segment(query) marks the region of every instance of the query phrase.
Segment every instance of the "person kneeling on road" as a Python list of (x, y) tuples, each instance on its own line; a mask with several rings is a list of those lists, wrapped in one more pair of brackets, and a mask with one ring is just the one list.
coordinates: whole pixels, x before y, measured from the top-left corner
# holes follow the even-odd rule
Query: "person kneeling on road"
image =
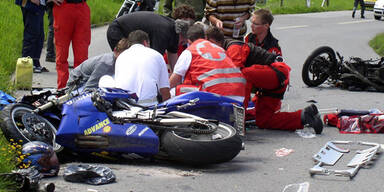
[[(203, 28), (200, 24), (196, 24), (191, 26), (187, 33), (188, 42), (191, 44), (185, 51), (183, 51), (176, 63), (174, 71), (170, 78), (170, 82), (171, 88), (176, 87), (176, 95), (188, 92), (192, 89), (210, 92), (229, 97), (242, 102), (244, 101), (246, 81), (239, 68), (234, 65), (229, 57), (225, 53), (224, 49), (206, 40)], [(183, 83), (181, 85), (182, 79), (184, 79)]]
[(147, 33), (141, 30), (137, 30), (130, 33), (128, 37), (128, 40), (131, 44), (130, 48), (121, 53), (116, 61), (115, 68), (115, 75), (113, 80), (111, 76), (104, 76), (100, 79), (99, 84), (100, 87), (116, 87), (136, 93), (139, 99), (138, 104), (145, 106), (151, 106), (158, 103), (157, 96), (158, 92), (160, 92), (163, 102), (164, 101), (170, 98), (168, 74), (167, 67), (161, 54), (153, 49), (149, 48), (149, 37)]
[(279, 112), (281, 107), (281, 103), (289, 81), (289, 77), (290, 67), (283, 62), (276, 62), (276, 60), (282, 61), (280, 56), (267, 52), (267, 50), (258, 47), (251, 43), (246, 43), (238, 41), (224, 41), (224, 35), (218, 28), (212, 27), (206, 31), (207, 35), (207, 39), (220, 45), (223, 45), (226, 50), (226, 54), (232, 59), (236, 66), (240, 67), (247, 81), (246, 91), (245, 108), (247, 105), (252, 88), (257, 88), (256, 96), (252, 99), (255, 105), (255, 109), (247, 112), (248, 117), (255, 118), (258, 128), (271, 129), (290, 130), (303, 129), (304, 125), (309, 124), (309, 126), (313, 127), (317, 134), (322, 134), (323, 126), (317, 107), (313, 104), (301, 110), (294, 112)]
[(100, 55), (90, 58), (85, 61), (80, 65), (71, 71), (67, 83), (67, 88), (73, 84), (78, 80), (80, 81), (78, 87), (83, 87), (85, 91), (87, 89), (98, 88), (98, 84), (100, 79), (103, 75), (114, 75), (115, 66), (115, 62), (118, 56), (125, 50), (129, 48), (130, 44), (127, 38), (122, 38), (118, 43), (112, 52)]
[(152, 12), (144, 11), (140, 11), (124, 15), (114, 20), (109, 26), (107, 32), (107, 39), (110, 46), (112, 50), (120, 39), (129, 35), (131, 31), (137, 30), (141, 30), (149, 34), (150, 39), (151, 47), (157, 51), (161, 54), (167, 53), (168, 61), (170, 66), (172, 70), (174, 66), (178, 57), (177, 52), (179, 45), (185, 44), (186, 40), (185, 35), (187, 31), (189, 26), (194, 23), (194, 18), (189, 18), (191, 13), (185, 12), (185, 16), (180, 15), (183, 19), (174, 20), (165, 16), (157, 14)]

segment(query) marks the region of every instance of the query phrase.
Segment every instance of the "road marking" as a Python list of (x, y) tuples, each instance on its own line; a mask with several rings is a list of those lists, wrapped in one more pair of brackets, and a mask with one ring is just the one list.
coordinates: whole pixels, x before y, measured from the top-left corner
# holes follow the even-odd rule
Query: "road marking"
[(343, 25), (343, 24), (347, 24), (362, 23), (375, 21), (372, 19), (367, 19), (367, 20), (353, 21), (343, 22), (337, 23)]
[(298, 25), (296, 26), (292, 26), (278, 27), (275, 29), (279, 30), (288, 29), (301, 28), (308, 27), (308, 25)]

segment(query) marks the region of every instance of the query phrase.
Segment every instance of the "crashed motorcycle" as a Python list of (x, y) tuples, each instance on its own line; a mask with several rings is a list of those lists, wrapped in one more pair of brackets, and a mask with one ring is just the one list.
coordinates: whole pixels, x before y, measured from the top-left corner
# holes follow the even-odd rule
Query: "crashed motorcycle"
[(124, 0), (116, 16), (116, 18), (120, 17), (120, 16), (134, 12), (141, 11), (154, 11), (155, 6), (158, 1), (152, 0)]
[(29, 141), (38, 140), (53, 145), (57, 153), (64, 148), (71, 151), (105, 156), (118, 154), (124, 157), (159, 157), (178, 161), (190, 164), (204, 164), (219, 163), (229, 161), (235, 157), (243, 147), (242, 136), (244, 129), (244, 109), (235, 101), (229, 98), (206, 92), (192, 92), (178, 96), (152, 107), (138, 106), (136, 94), (124, 90), (113, 88), (102, 88), (95, 91), (76, 94), (75, 91), (70, 91), (59, 97), (49, 91), (35, 95), (25, 96), (21, 102), (6, 106), (0, 113), (0, 125), (5, 136), (9, 139), (20, 140), (24, 143)]
[(305, 61), (302, 70), (302, 78), (305, 84), (311, 87), (316, 87), (326, 82), (329, 84), (339, 86), (346, 89), (353, 90), (365, 90), (384, 91), (384, 56), (380, 59), (374, 59), (364, 60), (358, 57), (350, 57), (350, 59), (344, 62), (344, 58), (339, 53), (334, 51), (331, 47), (323, 46), (314, 50)]

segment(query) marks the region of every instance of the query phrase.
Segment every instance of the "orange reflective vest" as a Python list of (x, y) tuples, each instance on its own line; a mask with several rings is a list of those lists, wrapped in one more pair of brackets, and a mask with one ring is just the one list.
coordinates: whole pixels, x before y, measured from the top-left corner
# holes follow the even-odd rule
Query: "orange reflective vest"
[(191, 90), (191, 88), (195, 86), (201, 91), (205, 91), (225, 96), (243, 97), (245, 96), (245, 87), (246, 81), (239, 68), (234, 65), (229, 57), (225, 53), (224, 49), (204, 39), (195, 40), (187, 49), (192, 53), (192, 59), (188, 70), (184, 78), (183, 84), (178, 86), (176, 90), (176, 94), (181, 94), (185, 92), (181, 90)]

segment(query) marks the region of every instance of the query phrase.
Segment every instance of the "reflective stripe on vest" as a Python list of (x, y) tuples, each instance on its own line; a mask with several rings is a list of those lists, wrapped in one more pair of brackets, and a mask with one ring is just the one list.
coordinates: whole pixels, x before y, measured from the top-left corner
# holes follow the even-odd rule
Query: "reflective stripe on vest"
[(241, 73), (241, 72), (239, 68), (222, 68), (218, 69), (214, 69), (204, 73), (196, 78), (200, 81), (202, 81), (204, 79), (217, 74), (224, 74), (237, 73)]
[(192, 56), (192, 60), (189, 68), (187, 72), (184, 79), (184, 85), (192, 85), (198, 87), (200, 91), (205, 91), (222, 95), (236, 95), (241, 97), (245, 95), (245, 83), (246, 81), (240, 69), (236, 67), (233, 63), (230, 58), (225, 55), (225, 51), (220, 47), (216, 46), (210, 42), (204, 39), (200, 39), (193, 42), (187, 49), (191, 52)]
[(196, 91), (199, 91), (199, 88), (197, 87), (181, 87), (180, 89), (180, 93), (184, 93)]
[(240, 77), (236, 77), (234, 78), (218, 78), (208, 81), (203, 84), (202, 89), (205, 89), (218, 84), (225, 83), (241, 83), (246, 84), (246, 82), (245, 78)]
[(182, 84), (177, 86), (176, 87), (176, 95), (180, 95), (186, 93), (195, 91), (199, 91), (200, 90), (198, 86), (190, 85), (186, 85)]

